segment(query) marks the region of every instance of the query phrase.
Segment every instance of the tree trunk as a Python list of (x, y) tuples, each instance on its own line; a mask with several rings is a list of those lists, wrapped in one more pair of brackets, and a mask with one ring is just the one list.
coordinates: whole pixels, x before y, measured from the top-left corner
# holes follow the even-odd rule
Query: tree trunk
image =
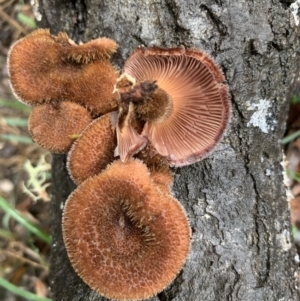
[[(40, 0), (39, 7), (42, 17), (41, 26), (50, 28), (53, 33), (65, 31), (77, 41), (86, 41), (103, 35), (115, 39), (120, 47), (113, 60), (116, 66), (121, 68), (125, 60), (137, 45), (155, 45), (169, 47), (181, 45), (203, 49), (213, 57), (222, 67), (229, 85), (233, 110), (231, 123), (225, 137), (214, 153), (204, 160), (187, 167), (173, 169), (174, 177), (173, 193), (187, 210), (192, 229), (192, 247), (186, 264), (174, 282), (166, 290), (150, 300), (221, 300), (298, 300), (295, 284), (296, 265), (293, 260), (294, 251), (291, 247), (289, 214), (281, 167), (282, 149), (279, 140), (284, 134), (286, 114), (288, 107), (287, 91), (295, 72), (297, 51), (299, 52), (299, 32), (295, 24), (299, 21), (296, 12), (292, 13), (289, 1), (269, 0), (150, 0), (139, 1), (113, 0), (108, 1), (82, 0), (63, 1), (53, 0)], [(87, 286), (75, 273), (69, 262), (63, 243), (61, 231), (61, 218), (63, 205), (69, 194), (75, 186), (68, 176), (65, 166), (65, 156), (55, 154), (53, 165), (52, 233), (53, 239), (51, 266), (51, 286), (53, 301), (80, 300), (105, 300)]]

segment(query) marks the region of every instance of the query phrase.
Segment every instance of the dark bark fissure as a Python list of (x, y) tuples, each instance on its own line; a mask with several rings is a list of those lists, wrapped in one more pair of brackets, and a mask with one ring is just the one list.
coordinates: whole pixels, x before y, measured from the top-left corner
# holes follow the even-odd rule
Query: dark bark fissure
[(76, 19), (74, 23), (74, 27), (72, 35), (72, 37), (78, 37), (80, 41), (82, 36), (83, 37), (85, 29), (86, 29), (87, 13), (85, 2), (84, 0), (72, 0), (73, 8), (75, 12), (75, 17)]
[[(151, 300), (210, 300), (277, 300), (298, 300), (298, 295), (294, 283), (295, 266), (293, 262), (293, 252), (290, 248), (289, 216), (284, 187), (282, 183), (281, 150), (278, 140), (283, 136), (288, 105), (286, 98), (287, 86), (292, 79), (296, 63), (295, 53), (299, 53), (299, 34), (289, 8), (292, 1), (268, 0), (237, 1), (221, 0), (187, 1), (183, 0), (111, 1), (81, 0), (64, 1), (52, 0), (40, 0), (40, 8), (43, 15), (42, 26), (50, 28), (52, 32), (66, 31), (76, 41), (85, 41), (102, 35), (115, 39), (120, 47), (113, 60), (115, 65), (121, 68), (125, 60), (135, 47), (142, 44), (172, 47), (181, 45), (203, 49), (215, 58), (222, 68), (229, 85), (232, 104), (232, 120), (224, 139), (214, 153), (205, 160), (187, 167), (173, 169), (174, 178), (173, 193), (187, 211), (192, 229), (192, 248), (185, 267), (170, 286)], [(82, 300), (93, 301), (107, 300), (89, 289), (75, 273), (69, 262), (63, 244), (61, 230), (61, 218), (63, 204), (75, 186), (68, 176), (65, 166), (65, 156), (54, 156), (53, 171), (52, 229), (53, 243), (51, 265), (51, 287), (54, 301)]]

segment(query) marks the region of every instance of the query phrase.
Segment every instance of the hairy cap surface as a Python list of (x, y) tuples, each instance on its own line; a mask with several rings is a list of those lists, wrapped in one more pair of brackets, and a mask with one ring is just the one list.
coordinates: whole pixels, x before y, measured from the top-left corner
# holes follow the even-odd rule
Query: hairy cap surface
[(28, 123), (28, 129), (34, 141), (43, 147), (55, 153), (64, 153), (68, 151), (75, 140), (74, 140), (92, 120), (90, 113), (83, 107), (78, 104), (66, 101), (61, 101), (63, 102), (49, 104), (45, 104), (37, 106), (32, 110)]
[(11, 48), (9, 54), (8, 67), (12, 89), (19, 100), (29, 105), (35, 105), (59, 101), (65, 99), (82, 104), (97, 114), (103, 114), (116, 108), (116, 102), (112, 94), (114, 85), (118, 75), (115, 69), (108, 59), (115, 50), (117, 46), (114, 41), (106, 38), (102, 38), (96, 39), (82, 45), (78, 45), (71, 41), (66, 33), (60, 33), (56, 36), (51, 35), (49, 30), (42, 29), (38, 29), (24, 38), (16, 42)]
[(81, 184), (72, 194), (67, 201), (64, 212), (63, 223), (63, 235), (69, 258), (78, 275), (91, 287), (106, 297), (119, 300), (139, 300), (148, 298), (163, 290), (175, 277), (182, 267), (188, 254), (190, 246), (190, 227), (184, 209), (173, 197), (160, 194), (151, 180), (146, 166), (139, 161), (134, 160), (124, 163), (116, 161), (105, 171), (96, 177), (90, 178)]
[(105, 115), (95, 120), (87, 126), (73, 145), (68, 155), (68, 159), (67, 164), (69, 172), (72, 178), (77, 185), (79, 184), (88, 178), (97, 174), (107, 167), (107, 165), (113, 161), (114, 157), (114, 150), (116, 146), (115, 132), (112, 128), (110, 120), (110, 114), (105, 114)]

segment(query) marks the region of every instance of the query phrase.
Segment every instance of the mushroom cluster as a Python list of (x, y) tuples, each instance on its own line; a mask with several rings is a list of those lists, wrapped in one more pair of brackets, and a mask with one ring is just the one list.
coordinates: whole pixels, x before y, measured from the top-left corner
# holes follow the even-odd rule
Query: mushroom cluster
[(50, 34), (49, 30), (39, 29), (24, 38), (18, 41), (11, 47), (8, 57), (8, 68), (12, 90), (17, 98), (22, 102), (33, 107), (29, 121), (29, 130), (35, 142), (55, 153), (66, 153), (85, 127), (91, 123), (94, 115), (104, 114), (117, 109), (117, 102), (112, 90), (119, 74), (109, 60), (111, 56), (117, 49), (117, 45), (113, 40), (106, 38), (95, 39), (87, 43), (78, 45), (68, 38), (67, 33), (59, 33), (57, 37)]
[(222, 137), (230, 119), (230, 103), (223, 73), (214, 61), (203, 51), (181, 47), (168, 49), (156, 48), (139, 48), (128, 58), (120, 76), (109, 60), (118, 46), (112, 39), (100, 38), (78, 46), (63, 32), (54, 37), (48, 30), (40, 29), (14, 44), (10, 51), (8, 65), (12, 89), (19, 100), (34, 107), (29, 120), (29, 129), (34, 141), (53, 152), (68, 153), (67, 166), (71, 177), (78, 186), (66, 201), (63, 216), (63, 236), (68, 255), (75, 270), (85, 283), (105, 297), (118, 300), (142, 300), (157, 294), (172, 282), (186, 261), (190, 247), (191, 232), (186, 212), (178, 201), (172, 196), (170, 188), (174, 179), (169, 166), (181, 166), (191, 164), (204, 158), (213, 150)]

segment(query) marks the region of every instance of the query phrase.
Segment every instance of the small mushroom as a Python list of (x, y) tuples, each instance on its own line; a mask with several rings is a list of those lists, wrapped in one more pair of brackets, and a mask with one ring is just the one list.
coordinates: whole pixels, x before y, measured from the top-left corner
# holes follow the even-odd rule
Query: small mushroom
[(152, 181), (145, 165), (137, 160), (131, 160), (126, 163), (115, 161), (102, 173), (85, 181), (71, 194), (66, 203), (63, 216), (63, 236), (69, 258), (75, 270), (85, 283), (105, 297), (118, 300), (139, 300), (148, 298), (163, 290), (176, 276), (186, 260), (190, 247), (190, 240), (191, 232), (185, 211), (178, 201), (170, 196), (159, 193)]
[(117, 45), (114, 41), (106, 38), (97, 39), (82, 45), (78, 45), (69, 39), (66, 33), (59, 33), (57, 37), (50, 34), (49, 30), (39, 29), (18, 41), (11, 47), (9, 54), (8, 67), (12, 89), (19, 100), (29, 105), (35, 105), (45, 103), (55, 102), (66, 99), (72, 101), (82, 104), (98, 114), (103, 114), (116, 108), (116, 101), (112, 93), (114, 85), (118, 75), (115, 69), (111, 64), (108, 59), (116, 49)]
[(84, 108), (78, 104), (66, 101), (62, 102), (49, 104), (45, 104), (37, 106), (31, 112), (28, 123), (28, 129), (34, 141), (43, 147), (54, 153), (67, 153), (73, 143), (82, 131), (92, 120), (90, 113)]
[(114, 151), (116, 144), (114, 132), (110, 120), (110, 114), (105, 114), (88, 125), (73, 145), (68, 155), (67, 168), (68, 166), (69, 173), (74, 182), (78, 185), (89, 177), (94, 176), (101, 172), (107, 165), (113, 161), (114, 157)]
[[(127, 103), (133, 103), (134, 107), (135, 117), (145, 121), (145, 126), (139, 136), (147, 138), (159, 154), (169, 159), (171, 165), (178, 166), (190, 164), (202, 159), (212, 151), (223, 136), (230, 118), (231, 106), (228, 97), (228, 89), (224, 82), (223, 73), (216, 63), (203, 51), (192, 49), (186, 49), (182, 47), (172, 49), (150, 48), (138, 48), (128, 59), (125, 64), (123, 77), (133, 78), (136, 83), (120, 94), (120, 102)], [(125, 146), (118, 145), (119, 149)]]

